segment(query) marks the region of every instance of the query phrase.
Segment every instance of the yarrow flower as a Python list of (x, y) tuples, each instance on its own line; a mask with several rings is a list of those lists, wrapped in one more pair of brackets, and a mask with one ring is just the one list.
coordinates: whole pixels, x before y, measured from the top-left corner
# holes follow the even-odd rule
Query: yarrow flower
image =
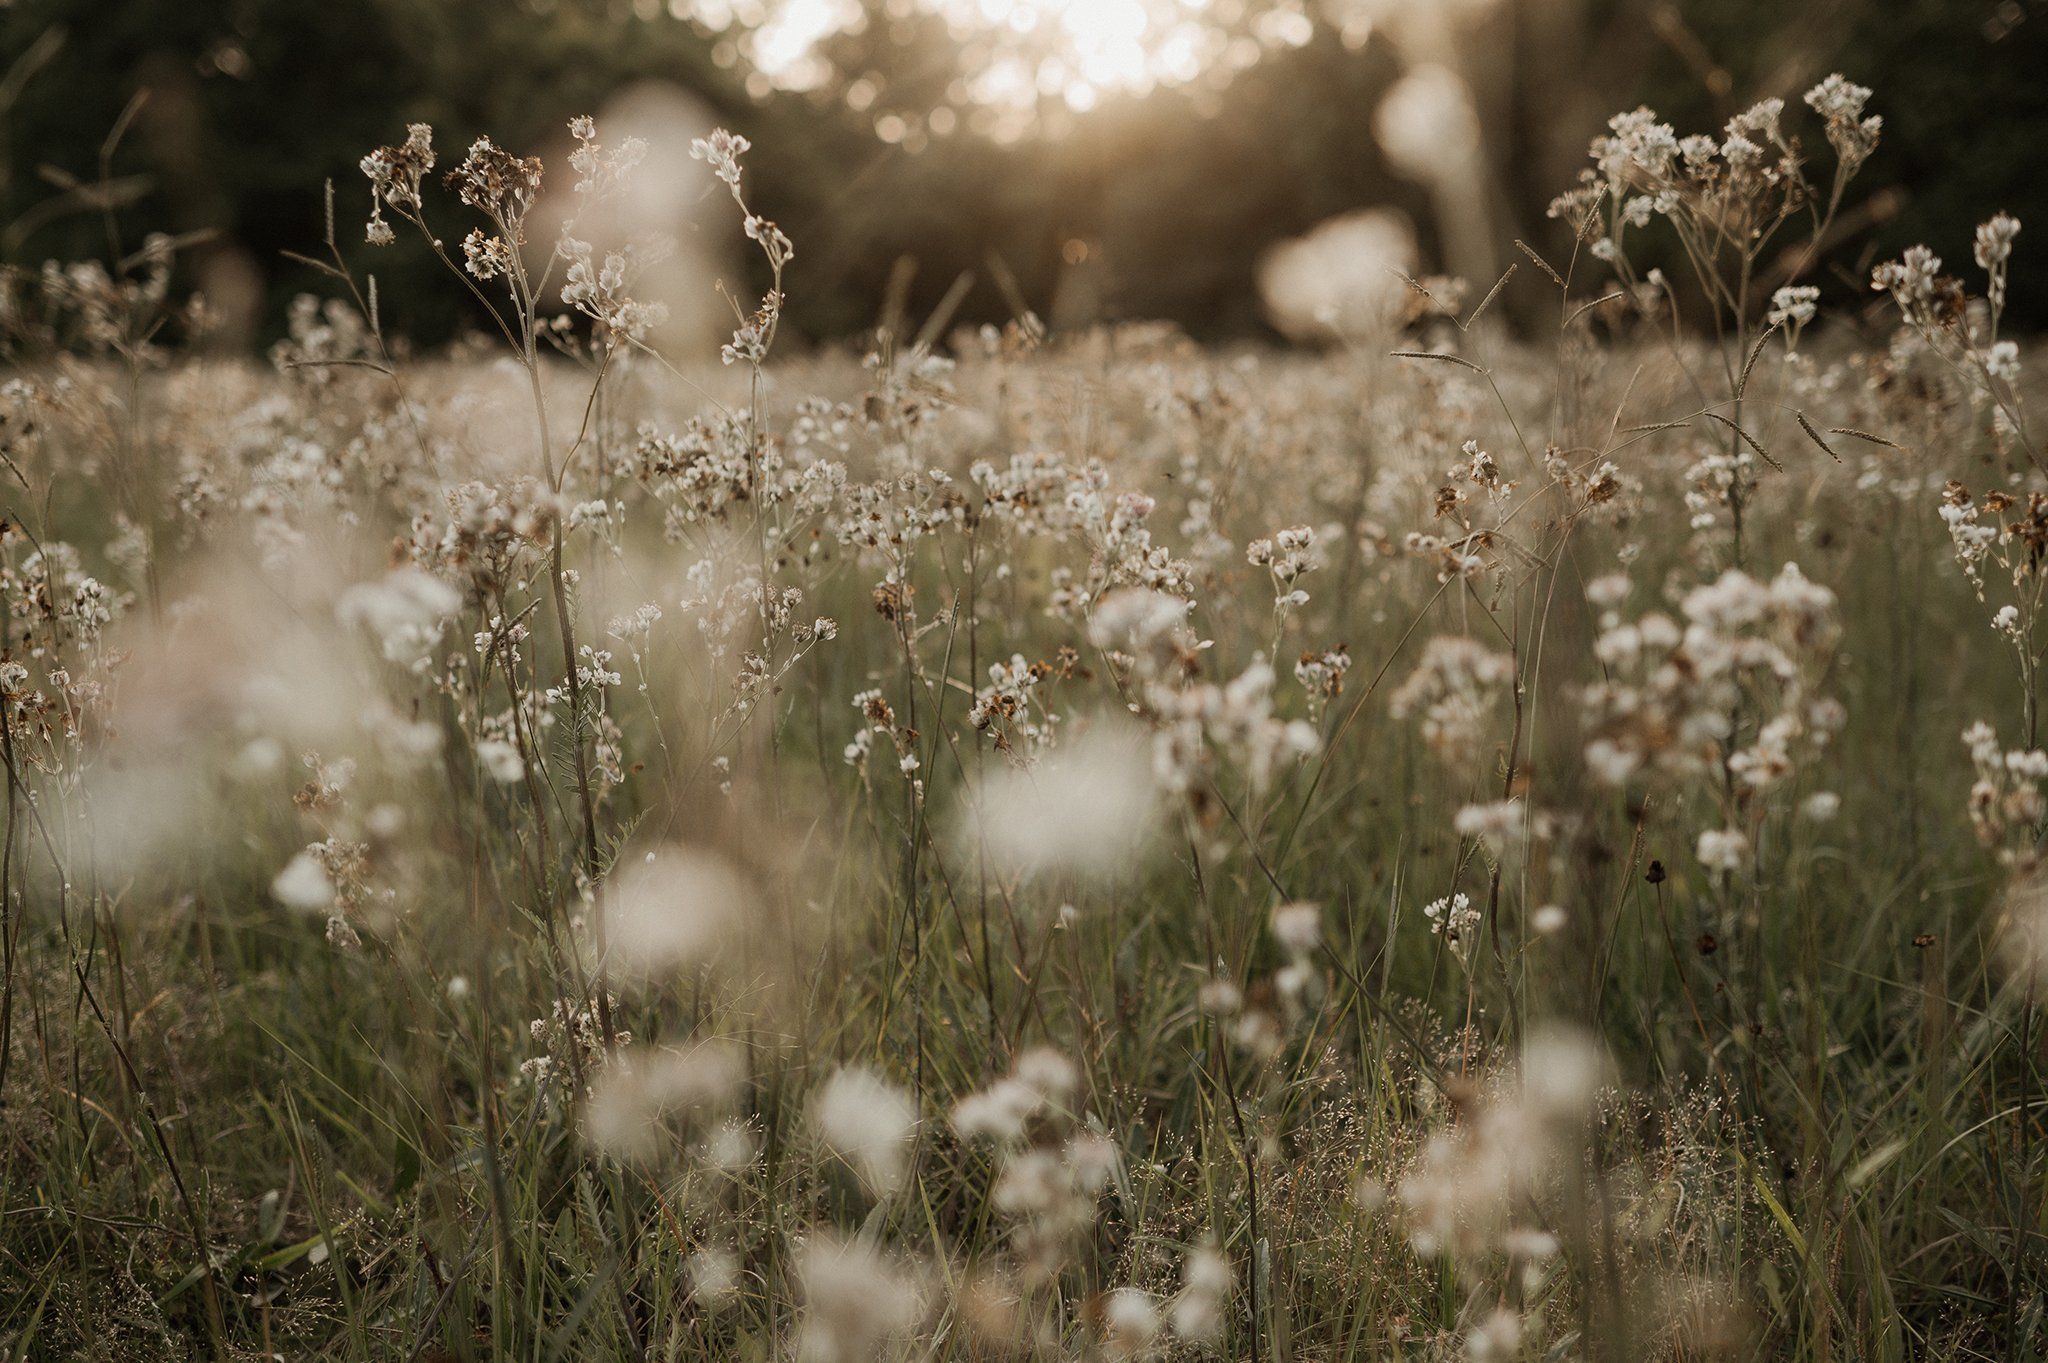
[(1980, 269), (1992, 270), (2004, 266), (2010, 258), (2013, 243), (2021, 229), (2020, 221), (2008, 213), (2001, 212), (1976, 229), (1973, 257)]
[(1857, 167), (1874, 151), (1882, 131), (1882, 119), (1877, 116), (1864, 117), (1863, 110), (1873, 91), (1848, 80), (1836, 72), (1807, 92), (1805, 102), (1827, 120), (1826, 136), (1846, 169)]
[(691, 147), (691, 157), (707, 162), (716, 177), (737, 192), (741, 179), (739, 158), (752, 148), (750, 140), (720, 127), (707, 137), (694, 140)]
[(478, 279), (486, 281), (512, 273), (514, 266), (511, 250), (503, 237), (494, 235), (488, 237), (479, 229), (472, 229), (466, 236), (462, 244), (467, 270)]
[(627, 295), (632, 276), (644, 262), (633, 246), (606, 253), (602, 264), (596, 263), (593, 246), (564, 232), (556, 251), (568, 263), (561, 292), (562, 302), (598, 322), (605, 331), (637, 340), (667, 320), (668, 310), (663, 304), (641, 302)]
[(1784, 286), (1774, 292), (1767, 322), (1776, 326), (1802, 326), (1811, 322), (1816, 314), (1816, 305), (1820, 292), (1816, 286)]
[(479, 137), (472, 143), (461, 165), (449, 173), (447, 180), (465, 205), (483, 212), (514, 235), (514, 246), (521, 243), (516, 231), (539, 194), (543, 170), (539, 157), (520, 158), (497, 146), (489, 137)]
[(2038, 859), (2032, 834), (2048, 811), (2048, 802), (2039, 788), (2048, 778), (2048, 753), (2038, 749), (2002, 749), (1995, 731), (1986, 722), (1976, 721), (1961, 735), (1977, 774), (1968, 798), (1968, 813), (1981, 844), (1998, 850), (2002, 862), (2017, 867), (2034, 865)]
[(1994, 378), (2010, 384), (2018, 380), (2021, 370), (2018, 345), (2010, 340), (1993, 343), (1985, 352), (1984, 360), (1986, 371)]
[(1942, 275), (1942, 259), (1924, 245), (1915, 245), (1905, 251), (1899, 259), (1882, 263), (1872, 271), (1872, 286), (1876, 291), (1890, 293), (1908, 323), (1923, 330), (1933, 329), (1940, 309), (1954, 307), (1960, 296), (1956, 282)]
[(1419, 712), (1424, 741), (1448, 762), (1462, 766), (1476, 760), (1493, 701), (1514, 681), (1514, 661), (1506, 655), (1495, 653), (1473, 640), (1458, 636), (1439, 635), (1428, 640), (1417, 668), (1391, 696), (1390, 711), (1397, 720)]
[(1442, 936), (1453, 948), (1461, 960), (1466, 957), (1472, 944), (1473, 931), (1482, 919), (1482, 913), (1472, 906), (1469, 896), (1461, 892), (1428, 903), (1422, 911), (1432, 934)]
[(629, 138), (608, 153), (598, 146), (596, 124), (590, 116), (584, 115), (569, 120), (569, 131), (578, 144), (569, 157), (570, 168), (579, 175), (574, 191), (588, 201), (605, 197), (646, 157), (647, 145), (640, 137)]
[(421, 206), (421, 186), (424, 176), (435, 168), (436, 157), (432, 144), (432, 127), (424, 123), (409, 124), (405, 143), (381, 147), (362, 158), (358, 166), (371, 183), (373, 208), (366, 230), (367, 241), (373, 245), (390, 245), (395, 235), (381, 212), (387, 204), (402, 214), (416, 214)]

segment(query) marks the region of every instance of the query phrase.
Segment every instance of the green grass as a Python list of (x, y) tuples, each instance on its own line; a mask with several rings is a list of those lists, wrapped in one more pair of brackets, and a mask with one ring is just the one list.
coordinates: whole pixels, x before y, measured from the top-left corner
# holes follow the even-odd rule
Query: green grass
[[(1998, 947), (2035, 909), (2040, 812), (2015, 803), (1987, 848), (1972, 831), (1969, 724), (2032, 750), (2036, 565), (2016, 506), (1979, 599), (1936, 512), (1945, 479), (2023, 492), (2039, 484), (2013, 390), (1823, 321), (1795, 360), (1752, 316), (1720, 347), (1615, 314), (1588, 338), (1590, 285), (1562, 289), (1559, 336), (1515, 342), (1470, 318), (1436, 336), (1458, 359), (1394, 358), (1414, 337), (1306, 353), (1206, 354), (1130, 330), (982, 351), (964, 337), (956, 369), (897, 351), (678, 368), (639, 345), (540, 357), (538, 284), (496, 300), (523, 363), (394, 366), (375, 328), (277, 372), (154, 349), (148, 299), (105, 299), (118, 339), (87, 361), (26, 330), (14, 343), (0, 559), (8, 654), (5, 1069), (0, 1076), (0, 1344), (9, 1357), (455, 1359), (1003, 1357), (2016, 1359), (2041, 1353), (2043, 1032), (2024, 966)], [(1834, 599), (1726, 628), (1784, 661), (1706, 690), (1711, 628), (1660, 682), (1614, 651), (1618, 625), (1707, 616), (1687, 595), (1738, 569), (1767, 583), (1792, 559)], [(1218, 1340), (1132, 1330), (1124, 1288), (1171, 1308), (1190, 1252), (1211, 1245), (1232, 1265)], [(919, 1120), (877, 1134), (878, 1182), (819, 1104), (822, 1084), (852, 1065), (909, 1094)], [(1004, 1142), (967, 1139), (948, 1114), (1046, 1048), (1075, 1070)], [(1508, 669), (1434, 732), (1410, 681), (1440, 635), (1476, 642)], [(699, 1090), (646, 1091), (662, 1048), (725, 1047), (736, 1073)], [(1194, 602), (1182, 632), (1147, 641), (1112, 623), (1144, 581)], [(616, 945), (633, 918), (710, 926), (673, 958), (637, 971)], [(1643, 685), (1711, 728), (1672, 732), (1595, 704), (1590, 688)], [(1783, 779), (1749, 791), (1734, 761), (1779, 714), (1796, 716)], [(1316, 567), (1280, 584), (1245, 546), (1294, 524), (1315, 528)], [(1456, 831), (1459, 810), (1513, 796), (1541, 817), (1498, 848)], [(1588, 741), (1627, 731), (1667, 758), (1603, 783)], [(1044, 666), (987, 728), (969, 710), (1012, 654)], [(313, 843), (336, 904), (294, 911), (281, 871)], [(1062, 767), (1114, 732), (1138, 735), (1139, 769)], [(1021, 491), (973, 469), (1028, 450), (1058, 457)], [(1433, 932), (1424, 905), (1463, 893), (1479, 917), (1458, 942)], [(1344, 646), (1341, 691), (1311, 696), (1292, 665)], [(1313, 951), (1275, 939), (1274, 907), (1320, 905)], [(1734, 381), (1740, 430), (1701, 414), (1721, 370)], [(1744, 833), (1729, 870), (1702, 864), (1702, 832)], [(618, 682), (565, 669), (583, 646), (611, 649)], [(1409, 532), (1454, 539), (1477, 560), (1460, 576)], [(1631, 589), (1605, 621), (1587, 586), (1620, 571)], [(1445, 474), (1491, 450), (1504, 490)], [(674, 870), (677, 844), (724, 867), (715, 883)], [(2029, 631), (2016, 648), (1989, 621), (2009, 601)], [(709, 1250), (738, 1266), (731, 1292), (708, 1286)]]

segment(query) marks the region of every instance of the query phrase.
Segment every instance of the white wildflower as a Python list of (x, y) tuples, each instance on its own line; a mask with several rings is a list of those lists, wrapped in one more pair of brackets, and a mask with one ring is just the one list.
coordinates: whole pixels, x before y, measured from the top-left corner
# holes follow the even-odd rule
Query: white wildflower
[(1696, 852), (1699, 861), (1709, 869), (1730, 872), (1741, 870), (1749, 854), (1749, 840), (1741, 831), (1732, 829), (1704, 830), (1698, 837)]
[(286, 907), (308, 913), (324, 911), (335, 901), (335, 887), (321, 863), (310, 851), (301, 851), (292, 858), (272, 881), (271, 894)]
[(810, 1122), (824, 1144), (856, 1173), (872, 1197), (883, 1197), (898, 1191), (907, 1175), (909, 1147), (917, 1122), (916, 1106), (908, 1094), (862, 1066), (848, 1066), (837, 1071), (812, 1095)]

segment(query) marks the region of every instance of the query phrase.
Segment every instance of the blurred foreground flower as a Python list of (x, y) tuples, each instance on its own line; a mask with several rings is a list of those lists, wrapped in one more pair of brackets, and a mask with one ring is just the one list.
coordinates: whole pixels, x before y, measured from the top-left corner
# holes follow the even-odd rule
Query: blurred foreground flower
[(1401, 276), (1413, 273), (1417, 260), (1415, 237), (1408, 218), (1392, 209), (1364, 209), (1326, 221), (1302, 237), (1279, 243), (1259, 263), (1258, 284), (1267, 313), (1277, 328), (1295, 340), (1366, 342), (1387, 332), (1398, 319), (1408, 290)]
[(607, 886), (604, 913), (608, 970), (626, 978), (652, 979), (711, 958), (731, 934), (748, 902), (748, 889), (736, 869), (712, 852), (671, 844), (651, 851), (618, 869)]
[(604, 1064), (592, 1087), (584, 1115), (584, 1137), (593, 1148), (621, 1160), (646, 1160), (660, 1151), (666, 1120), (692, 1118), (723, 1109), (732, 1101), (745, 1074), (738, 1052), (724, 1043), (708, 1042), (683, 1051), (663, 1050), (637, 1054), (623, 1051)]
[(916, 1107), (909, 1095), (866, 1068), (851, 1065), (830, 1076), (813, 1096), (810, 1119), (822, 1142), (854, 1171), (870, 1195), (879, 1198), (900, 1190), (907, 1174), (909, 1146), (916, 1129)]
[(1105, 875), (1134, 860), (1150, 830), (1159, 800), (1149, 752), (1134, 735), (1115, 730), (1093, 730), (1028, 767), (1009, 767), (988, 775), (964, 802), (958, 835), (969, 848), (978, 844), (995, 866), (1006, 873), (1027, 873), (1052, 865), (1066, 866), (1086, 875)]
[(863, 1241), (851, 1241), (823, 1232), (798, 1249), (794, 1265), (804, 1304), (797, 1351), (802, 1363), (868, 1363), (887, 1341), (909, 1334), (923, 1314), (923, 1295), (916, 1277)]

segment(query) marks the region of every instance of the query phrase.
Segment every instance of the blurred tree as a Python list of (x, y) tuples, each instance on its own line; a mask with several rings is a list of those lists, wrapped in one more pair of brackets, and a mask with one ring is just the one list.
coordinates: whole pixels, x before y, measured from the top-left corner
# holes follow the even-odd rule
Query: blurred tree
[[(1260, 253), (1320, 220), (1367, 204), (1399, 207), (1420, 223), (1425, 256), (1442, 259), (1427, 193), (1391, 172), (1373, 140), (1373, 110), (1407, 63), (1453, 60), (1472, 90), (1493, 182), (1487, 231), (1560, 246), (1543, 205), (1571, 180), (1608, 112), (1645, 101), (1686, 131), (1714, 128), (1757, 96), (1798, 94), (1830, 69), (1875, 87), (1886, 139), (1858, 186), (1894, 209), (1830, 259), (1844, 297), (1858, 289), (1870, 257), (1921, 239), (1961, 266), (1975, 222), (2004, 207), (2048, 233), (2048, 193), (2027, 158), (2048, 134), (2048, 0), (1685, 0), (1499, 0), (1451, 37), (1320, 25), (1305, 42), (1270, 43), (1247, 70), (1141, 96), (1103, 92), (1085, 115), (1048, 94), (1035, 110), (1037, 133), (1016, 138), (965, 95), (992, 50), (915, 6), (860, 0), (865, 20), (819, 45), (829, 74), (789, 93), (748, 72), (734, 35), (644, 0), (187, 0), (20, 0), (0, 9), (0, 257), (18, 263), (107, 253), (100, 215), (62, 209), (61, 175), (96, 178), (103, 142), (137, 92), (147, 96), (110, 162), (115, 175), (146, 177), (148, 192), (117, 215), (131, 246), (145, 230), (213, 231), (214, 242), (193, 251), (189, 282), (248, 295), (259, 338), (279, 328), (288, 295), (317, 281), (280, 254), (319, 245), (323, 179), (336, 181), (343, 246), (357, 242), (365, 196), (356, 160), (418, 119), (434, 123), (445, 161), (481, 132), (522, 151), (560, 146), (563, 122), (641, 78), (676, 82), (754, 140), (752, 196), (797, 242), (790, 320), (795, 332), (835, 337), (875, 324), (896, 278), (905, 314), (922, 321), (965, 273), (976, 277), (959, 318), (998, 321), (1022, 303), (1066, 318), (1167, 317), (1206, 337), (1266, 334), (1254, 283)], [(397, 328), (431, 341), (460, 324), (462, 298), (424, 279), (421, 253), (404, 247), (373, 256)], [(2048, 253), (2023, 242), (2014, 272), (2016, 318), (2048, 321)], [(1262, 0), (1238, 14), (1244, 33), (1270, 7)]]

